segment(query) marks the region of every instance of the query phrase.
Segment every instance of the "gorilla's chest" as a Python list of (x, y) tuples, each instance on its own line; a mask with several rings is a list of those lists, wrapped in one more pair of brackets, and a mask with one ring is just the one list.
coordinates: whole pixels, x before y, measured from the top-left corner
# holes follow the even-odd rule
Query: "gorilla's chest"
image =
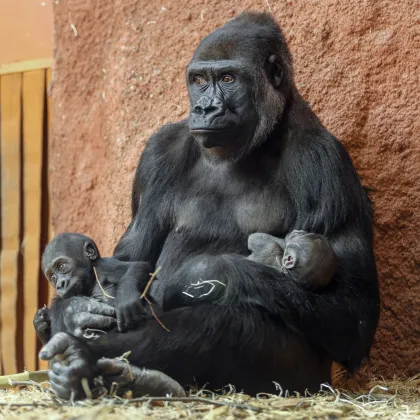
[(238, 192), (224, 191), (222, 185), (219, 190), (204, 191), (189, 198), (180, 200), (175, 211), (175, 231), (182, 232), (200, 233), (204, 236), (219, 237), (246, 235), (255, 232), (264, 232), (274, 234), (286, 231), (286, 222), (289, 218), (287, 212), (289, 210), (281, 194), (277, 194), (268, 189), (254, 190)]

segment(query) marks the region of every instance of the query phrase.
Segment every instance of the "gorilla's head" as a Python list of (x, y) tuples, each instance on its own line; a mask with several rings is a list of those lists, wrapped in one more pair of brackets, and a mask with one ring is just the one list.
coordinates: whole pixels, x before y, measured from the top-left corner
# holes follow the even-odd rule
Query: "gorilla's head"
[(187, 68), (187, 82), (191, 107), (189, 126), (191, 133), (195, 138), (209, 153), (237, 160), (266, 140), (281, 117), (293, 84), (293, 74), (290, 54), (281, 31), (270, 14), (248, 12), (242, 14), (207, 36), (201, 41)]

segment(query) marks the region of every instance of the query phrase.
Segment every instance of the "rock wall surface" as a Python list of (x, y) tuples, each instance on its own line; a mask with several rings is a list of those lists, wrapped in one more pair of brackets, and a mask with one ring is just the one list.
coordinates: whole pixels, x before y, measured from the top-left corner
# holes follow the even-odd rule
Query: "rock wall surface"
[(105, 255), (109, 254), (130, 220), (130, 196), (132, 179), (137, 162), (148, 137), (162, 124), (187, 116), (188, 106), (184, 77), (184, 69), (199, 39), (243, 10), (271, 10), (284, 30), (293, 54), (298, 86), (326, 126), (346, 145), (366, 186), (371, 188), (376, 211), (376, 252), (381, 284), (382, 313), (371, 365), (372, 373), (387, 377), (417, 374), (420, 370), (420, 249), (418, 235), (420, 224), (420, 183), (419, 94), (418, 65), (420, 57), (419, 13), (417, 0), (350, 0), (343, 2), (328, 0), (265, 0), (221, 1), (213, 0), (177, 1), (111, 0), (101, 2), (93, 0), (54, 1), (55, 22), (54, 75), (51, 91), (54, 102), (53, 119), (54, 124), (50, 158), (53, 207), (53, 222), (56, 233), (67, 230), (93, 235)]

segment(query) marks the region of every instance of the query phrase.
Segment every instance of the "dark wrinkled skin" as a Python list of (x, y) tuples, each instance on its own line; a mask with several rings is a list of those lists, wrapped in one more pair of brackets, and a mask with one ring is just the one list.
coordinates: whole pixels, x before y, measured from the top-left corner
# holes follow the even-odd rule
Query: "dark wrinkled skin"
[[(182, 385), (194, 383), (214, 390), (230, 384), (247, 393), (276, 392), (275, 382), (290, 393), (319, 390), (321, 383), (330, 382), (332, 360), (355, 372), (369, 355), (379, 316), (379, 297), (375, 259), (373, 251), (372, 207), (349, 156), (344, 147), (322, 124), (298, 92), (294, 82), (291, 57), (281, 31), (268, 14), (244, 13), (203, 39), (187, 68), (187, 81), (191, 110), (189, 119), (166, 125), (151, 137), (141, 157), (134, 179), (132, 198), (132, 220), (116, 247), (113, 258), (123, 261), (147, 261), (153, 268), (162, 267), (149, 292), (163, 311), (158, 316), (170, 333), (152, 318), (143, 320), (136, 329), (122, 333), (109, 333), (89, 343), (89, 356), (82, 353), (80, 357), (113, 358), (131, 349), (130, 361), (134, 366), (163, 371)], [(302, 287), (306, 278), (294, 279), (281, 270), (249, 259), (247, 240), (252, 233), (262, 232), (282, 239), (294, 230), (302, 230), (324, 236), (335, 253), (337, 266), (331, 281), (319, 291)], [(60, 374), (69, 386), (81, 375), (77, 372)], [(76, 325), (66, 331), (73, 334)]]

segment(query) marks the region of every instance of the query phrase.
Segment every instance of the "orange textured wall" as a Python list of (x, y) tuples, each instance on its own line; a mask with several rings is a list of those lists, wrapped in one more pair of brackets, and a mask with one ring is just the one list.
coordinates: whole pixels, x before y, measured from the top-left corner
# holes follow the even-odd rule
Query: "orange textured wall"
[(52, 55), (52, 39), (53, 25), (52, 2), (55, 0), (0, 0), (0, 64), (6, 64), (21, 61), (31, 60), (43, 58), (50, 58)]

